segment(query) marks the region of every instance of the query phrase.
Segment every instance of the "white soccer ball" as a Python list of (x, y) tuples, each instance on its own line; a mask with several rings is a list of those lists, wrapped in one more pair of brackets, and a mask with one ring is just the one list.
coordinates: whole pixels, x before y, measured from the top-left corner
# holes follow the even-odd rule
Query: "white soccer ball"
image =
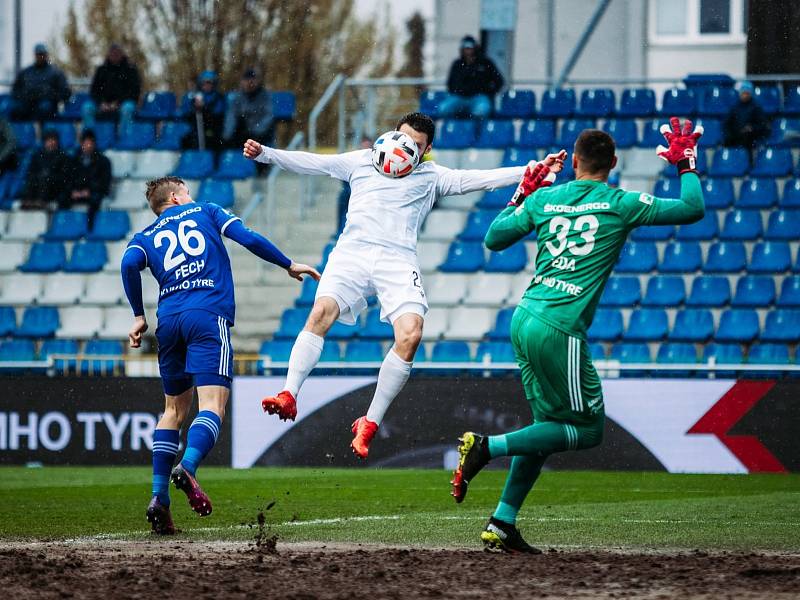
[(376, 170), (383, 175), (392, 178), (398, 178), (408, 176), (419, 163), (420, 157), (417, 145), (409, 135), (398, 131), (390, 131), (381, 135), (374, 143), (372, 149), (372, 162)]

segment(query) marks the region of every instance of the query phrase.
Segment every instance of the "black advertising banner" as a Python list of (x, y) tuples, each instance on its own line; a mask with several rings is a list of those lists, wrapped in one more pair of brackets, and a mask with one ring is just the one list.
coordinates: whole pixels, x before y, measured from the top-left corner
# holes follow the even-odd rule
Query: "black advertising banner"
[[(70, 377), (56, 378), (30, 376), (26, 377), (3, 377), (5, 392), (0, 407), (0, 464), (21, 464), (40, 462), (45, 465), (145, 465), (151, 462), (152, 435), (165, 402), (159, 378)], [(205, 464), (230, 465), (230, 425), (224, 423), (219, 440)], [(184, 428), (184, 433), (198, 409), (195, 401)]]

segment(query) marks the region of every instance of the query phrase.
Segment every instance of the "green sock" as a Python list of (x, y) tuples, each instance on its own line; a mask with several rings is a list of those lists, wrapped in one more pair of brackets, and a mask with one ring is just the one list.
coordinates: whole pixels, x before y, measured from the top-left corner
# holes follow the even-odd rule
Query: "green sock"
[(519, 508), (500, 501), (493, 515), (498, 520), (514, 525), (515, 523)]
[(498, 506), (494, 513), (494, 517), (502, 521), (515, 524), (517, 513), (538, 477), (547, 457), (535, 456), (515, 456), (512, 460), (512, 464)]

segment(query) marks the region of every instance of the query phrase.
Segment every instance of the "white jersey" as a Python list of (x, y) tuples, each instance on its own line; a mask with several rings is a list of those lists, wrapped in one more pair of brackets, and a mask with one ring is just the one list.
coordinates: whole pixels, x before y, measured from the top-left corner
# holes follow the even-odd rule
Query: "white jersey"
[(462, 194), (512, 185), (518, 183), (526, 167), (512, 167), (489, 170), (455, 170), (443, 167), (431, 161), (422, 162), (409, 176), (401, 178), (389, 178), (377, 172), (371, 162), (371, 151), (367, 149), (334, 155), (325, 155), (295, 151), (286, 151), (263, 147), (262, 153), (255, 159), (260, 162), (270, 163), (291, 172), (310, 175), (324, 174), (350, 183), (351, 191), (345, 228), (339, 238), (338, 245), (361, 244), (372, 244), (393, 249), (416, 261), (417, 239), (424, 221), (439, 197)]

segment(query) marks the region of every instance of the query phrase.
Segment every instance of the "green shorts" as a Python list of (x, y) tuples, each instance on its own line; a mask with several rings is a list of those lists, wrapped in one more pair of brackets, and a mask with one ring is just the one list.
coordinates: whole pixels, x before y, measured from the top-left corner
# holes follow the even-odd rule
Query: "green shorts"
[(516, 359), (521, 371), (522, 381), (526, 397), (531, 404), (535, 422), (553, 421), (584, 425), (596, 425), (604, 420), (604, 409), (601, 382), (592, 362), (586, 340), (567, 334), (521, 308), (516, 308), (511, 325), (511, 339)]

